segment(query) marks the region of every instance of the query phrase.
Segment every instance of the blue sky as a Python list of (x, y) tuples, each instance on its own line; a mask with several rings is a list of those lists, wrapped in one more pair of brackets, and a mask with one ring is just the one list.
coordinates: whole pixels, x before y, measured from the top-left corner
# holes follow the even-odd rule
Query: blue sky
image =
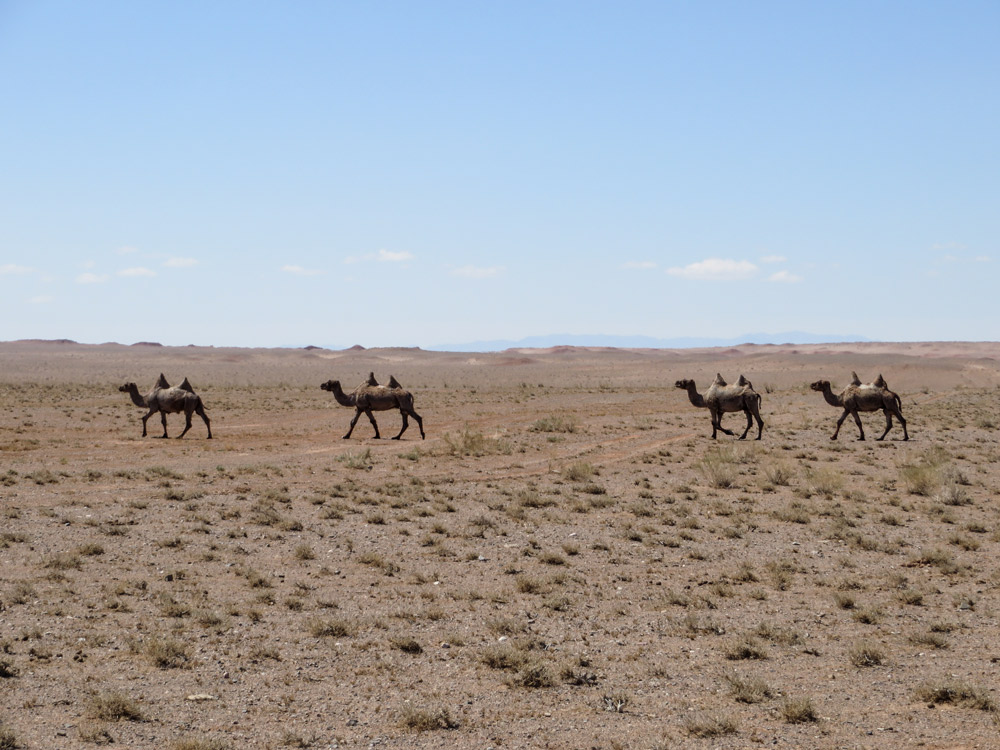
[(0, 340), (32, 338), (226, 345), (424, 346), (555, 333), (725, 337), (751, 332), (859, 333), (880, 340), (1000, 340), (995, 300), (1000, 268), (1000, 5), (994, 2), (295, 2), (0, 2)]

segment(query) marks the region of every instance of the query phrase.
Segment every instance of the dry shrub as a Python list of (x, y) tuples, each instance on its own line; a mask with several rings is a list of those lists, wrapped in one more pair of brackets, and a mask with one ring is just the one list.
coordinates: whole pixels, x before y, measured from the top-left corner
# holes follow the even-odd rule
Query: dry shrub
[(538, 420), (529, 428), (534, 432), (559, 433), (575, 433), (577, 429), (578, 425), (576, 417), (572, 415), (564, 416), (557, 416), (552, 415)]
[(815, 708), (811, 700), (807, 698), (790, 698), (785, 700), (782, 706), (781, 711), (782, 716), (786, 723), (793, 724), (812, 722), (816, 722), (819, 718)]
[(447, 708), (419, 709), (413, 706), (406, 706), (401, 717), (400, 724), (407, 729), (419, 732), (439, 730), (453, 730), (459, 727), (458, 721), (453, 718)]
[(499, 454), (508, 455), (513, 452), (513, 446), (510, 442), (499, 435), (487, 436), (481, 432), (472, 430), (467, 426), (455, 436), (449, 432), (444, 434), (443, 438), (446, 444), (448, 454), (456, 456), (467, 456), (480, 457), (486, 455)]
[(948, 704), (996, 713), (999, 709), (986, 688), (948, 681), (941, 683), (926, 683), (917, 689), (915, 697), (931, 705)]
[(726, 448), (712, 450), (697, 464), (698, 468), (712, 487), (721, 489), (734, 487), (738, 475), (737, 460), (733, 450)]
[(119, 721), (124, 720), (140, 722), (145, 721), (145, 717), (136, 701), (118, 692), (110, 692), (97, 695), (92, 698), (89, 713), (94, 718), (105, 721)]
[(736, 701), (747, 704), (753, 704), (762, 702), (775, 696), (773, 691), (760, 677), (741, 677), (735, 674), (729, 674), (724, 677), (729, 685), (731, 694)]
[(688, 735), (698, 738), (711, 738), (737, 734), (737, 727), (735, 721), (727, 716), (712, 714), (703, 714), (686, 718), (684, 722), (684, 728)]

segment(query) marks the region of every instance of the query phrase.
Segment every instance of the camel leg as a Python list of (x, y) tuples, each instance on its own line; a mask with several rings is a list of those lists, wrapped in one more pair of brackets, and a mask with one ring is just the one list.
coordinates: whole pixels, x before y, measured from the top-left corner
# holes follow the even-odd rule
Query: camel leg
[(192, 425), (192, 412), (186, 410), (185, 415), (185, 427), (181, 434), (176, 439), (181, 439), (188, 432)]
[(400, 432), (396, 436), (391, 439), (395, 440), (399, 440), (408, 427), (408, 419), (406, 411), (401, 410), (402, 425)]
[(369, 419), (375, 431), (375, 439), (380, 439), (379, 430), (376, 421), (370, 408), (365, 410), (365, 412)]
[(903, 440), (908, 442), (908, 435), (906, 421), (903, 417), (900, 410), (896, 409), (896, 416), (900, 423), (902, 427), (904, 432), (904, 436)]
[(831, 440), (836, 440), (838, 436), (841, 427), (846, 418), (850, 412), (847, 410), (845, 410), (837, 422), (836, 428)]
[(414, 410), (410, 409), (409, 414), (417, 421), (421, 436), (422, 439), (426, 439), (425, 438), (424, 430), (422, 424), (422, 419)]
[(350, 423), (349, 431), (344, 435), (342, 439), (349, 439), (351, 435), (362, 412), (362, 409), (357, 409), (355, 414)]
[(882, 441), (886, 436), (892, 427), (892, 418), (891, 414), (888, 410), (884, 410), (884, 414), (886, 418), (886, 425), (885, 430), (880, 437), (876, 438), (877, 441)]
[(151, 411), (142, 417), (142, 422), (143, 428), (142, 437), (147, 437), (147, 421), (149, 417), (156, 413), (155, 411)]
[(853, 411), (853, 416), (856, 422), (859, 429), (859, 441), (864, 441), (865, 439), (862, 422), (859, 415), (857, 411)]
[(750, 429), (752, 424), (752, 418), (750, 410), (746, 408), (745, 413), (747, 420), (746, 428), (742, 434), (739, 439), (744, 440)]
[(199, 406), (196, 410), (201, 417), (205, 423), (208, 431), (208, 439), (212, 439), (210, 421), (205, 411), (203, 406)]
[[(750, 404), (750, 413), (753, 414), (753, 418), (757, 420), (757, 440), (760, 440), (760, 436), (764, 433), (764, 421), (760, 416), (760, 402)], [(747, 415), (747, 423), (751, 418)]]
[(731, 436), (734, 435), (734, 432), (722, 426), (722, 420), (724, 413), (720, 411), (711, 411), (710, 413), (712, 418), (713, 430), (712, 438), (716, 440), (716, 434), (717, 430)]
[(168, 438), (167, 429), (167, 423), (166, 412), (160, 410), (161, 419), (164, 431), (162, 438)]

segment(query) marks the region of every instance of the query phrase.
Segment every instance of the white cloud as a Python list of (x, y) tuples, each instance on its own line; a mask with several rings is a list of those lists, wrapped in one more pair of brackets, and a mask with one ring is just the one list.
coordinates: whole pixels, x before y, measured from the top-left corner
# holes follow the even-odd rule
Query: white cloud
[(32, 272), (34, 269), (28, 267), (15, 264), (5, 264), (0, 266), (0, 275), (6, 275), (23, 274)]
[(958, 250), (965, 249), (965, 245), (954, 241), (948, 241), (950, 242), (936, 243), (931, 246), (932, 250), (938, 251), (945, 250)]
[(137, 248), (130, 246), (123, 246), (118, 249), (117, 252), (120, 255), (126, 255), (135, 253), (139, 250)]
[(88, 284), (103, 283), (107, 281), (109, 277), (105, 274), (97, 274), (88, 272), (79, 275), (76, 279), (76, 282), (82, 284)]
[(381, 262), (402, 262), (412, 260), (414, 256), (408, 251), (393, 252), (382, 249), (380, 249), (377, 254), (377, 260)]
[(358, 256), (348, 256), (344, 262), (350, 264), (368, 261), (387, 262), (403, 262), (415, 259), (413, 254), (407, 251), (403, 251), (395, 252), (381, 249), (374, 253), (369, 253)]
[(656, 268), (657, 264), (651, 261), (628, 261), (623, 264), (621, 268), (633, 270), (646, 270)]
[(39, 295), (29, 299), (28, 302), (32, 304), (44, 304), (51, 303), (54, 298), (50, 295)]
[(198, 260), (192, 258), (178, 257), (171, 257), (162, 264), (166, 267), (177, 268), (189, 267), (199, 264)]
[(117, 275), (123, 277), (152, 277), (156, 276), (155, 271), (142, 267), (134, 267), (132, 268), (123, 269), (117, 272)]
[(774, 273), (766, 279), (771, 282), (790, 283), (797, 283), (803, 281), (802, 277), (791, 273), (785, 270)]
[(756, 265), (748, 261), (739, 261), (727, 259), (710, 258), (682, 267), (672, 267), (667, 269), (668, 274), (679, 277), (689, 279), (715, 281), (727, 281), (747, 279), (754, 275), (758, 269)]
[(761, 263), (769, 264), (785, 262), (788, 259), (784, 256), (778, 255), (768, 255), (759, 259)]
[(975, 262), (986, 263), (991, 262), (992, 259), (989, 256), (983, 255), (979, 256), (976, 256), (974, 259)]
[(304, 276), (316, 276), (324, 274), (324, 271), (316, 269), (307, 269), (298, 265), (285, 265), (280, 269), (284, 272), (295, 275)]
[(500, 274), (505, 270), (503, 266), (480, 267), (469, 265), (460, 267), (456, 268), (451, 271), (452, 275), (466, 278), (481, 279), (494, 277)]

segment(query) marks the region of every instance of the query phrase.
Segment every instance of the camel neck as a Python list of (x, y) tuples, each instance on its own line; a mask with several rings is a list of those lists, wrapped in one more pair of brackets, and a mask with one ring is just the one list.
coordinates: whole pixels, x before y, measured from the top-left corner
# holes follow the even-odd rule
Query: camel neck
[(705, 407), (705, 402), (703, 396), (697, 392), (695, 383), (691, 383), (687, 386), (686, 390), (688, 394), (690, 402), (697, 407)]

